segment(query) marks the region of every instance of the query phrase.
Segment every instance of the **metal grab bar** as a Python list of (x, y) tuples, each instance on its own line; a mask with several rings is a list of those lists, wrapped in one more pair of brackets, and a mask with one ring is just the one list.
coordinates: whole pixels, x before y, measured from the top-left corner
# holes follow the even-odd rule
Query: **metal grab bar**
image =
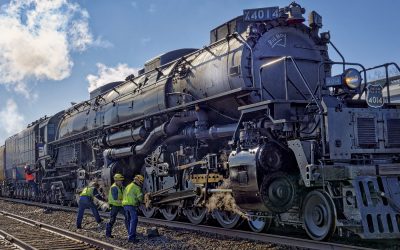
[(311, 89), (310, 85), (309, 84), (302, 73), (298, 65), (295, 60), (292, 56), (285, 56), (272, 61), (266, 63), (260, 66), (259, 73), (259, 85), (261, 100), (263, 100), (263, 92), (262, 77), (261, 77), (263, 69), (264, 69), (270, 66), (279, 62), (284, 61), (284, 65), (285, 85), (285, 96), (287, 101), (288, 99), (288, 83), (287, 78), (288, 80), (287, 73), (287, 60), (290, 59), (294, 66), (303, 83), (312, 97), (313, 100), (317, 106), (320, 114), (322, 113), (322, 109), (321, 105)]
[(243, 43), (248, 48), (250, 52), (251, 68), (252, 83), (252, 87), (255, 88), (254, 68), (253, 50), (252, 48), (246, 40), (240, 33), (236, 32), (234, 34), (233, 32), (234, 38), (235, 38), (239, 41)]
[[(388, 103), (391, 103), (390, 94), (390, 88), (389, 74), (388, 67), (392, 65), (397, 68), (397, 69), (400, 73), (400, 68), (396, 63), (392, 62), (391, 63), (387, 63), (373, 67), (365, 69), (364, 69), (360, 72), (364, 72), (366, 75), (366, 72), (372, 70), (384, 67), (386, 76), (385, 79), (386, 81), (384, 86), (382, 88), (387, 87), (387, 97)], [(366, 88), (366, 84), (365, 84), (359, 96), (359, 100), (364, 92), (365, 92)]]
[[(363, 80), (365, 86), (367, 82), (367, 77), (366, 75), (365, 68), (362, 64), (358, 63), (344, 62), (346, 63), (341, 62), (327, 61), (323, 61), (319, 63), (318, 68), (318, 76), (317, 86), (319, 89), (319, 96), (320, 100), (322, 98), (321, 89), (323, 85), (322, 81), (321, 80), (321, 70), (322, 66), (328, 65), (332, 66), (333, 65), (342, 65), (343, 67), (348, 66), (357, 66), (361, 68), (360, 75), (362, 71), (364, 76)], [(344, 74), (344, 71), (343, 72)], [(361, 94), (360, 95), (361, 97)]]
[[(321, 70), (322, 66), (327, 65), (342, 65), (344, 70), (346, 65), (358, 66), (363, 69), (365, 70), (364, 66), (358, 63), (341, 62), (325, 61), (321, 61), (318, 66), (317, 84), (319, 96), (320, 99), (322, 99), (322, 87), (323, 85), (321, 81)], [(321, 134), (322, 142), (323, 140), (322, 147), (322, 159), (325, 159), (326, 154), (326, 134), (324, 121), (322, 112), (321, 114), (320, 112), (320, 118), (322, 122), (320, 124)], [(366, 82), (366, 74), (364, 71), (364, 85)]]

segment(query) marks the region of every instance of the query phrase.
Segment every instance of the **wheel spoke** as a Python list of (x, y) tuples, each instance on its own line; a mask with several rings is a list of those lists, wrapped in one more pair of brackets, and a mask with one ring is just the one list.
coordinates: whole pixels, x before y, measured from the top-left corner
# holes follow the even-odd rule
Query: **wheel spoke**
[(176, 206), (166, 206), (166, 207), (160, 210), (166, 220), (172, 221), (176, 219), (178, 215), (178, 207)]
[(187, 208), (183, 211), (185, 211), (184, 215), (185, 214), (187, 218), (192, 224), (197, 224), (195, 225), (202, 223), (205, 219), (207, 214), (207, 210), (205, 208), (199, 207), (195, 207), (191, 208)]
[(214, 213), (214, 215), (218, 222), (222, 227), (231, 229), (239, 225), (241, 221), (241, 219), (240, 215), (235, 213), (226, 211), (216, 210)]
[[(146, 172), (144, 175), (145, 179), (143, 187), (143, 193), (154, 192), (154, 184), (152, 178)], [(145, 217), (149, 218), (154, 217), (157, 211), (158, 210), (154, 207), (147, 207), (144, 205), (142, 205), (139, 207)]]
[(260, 233), (258, 232), (268, 231), (272, 223), (272, 218), (270, 217), (264, 217), (251, 216), (248, 220), (248, 224), (250, 229), (255, 232)]

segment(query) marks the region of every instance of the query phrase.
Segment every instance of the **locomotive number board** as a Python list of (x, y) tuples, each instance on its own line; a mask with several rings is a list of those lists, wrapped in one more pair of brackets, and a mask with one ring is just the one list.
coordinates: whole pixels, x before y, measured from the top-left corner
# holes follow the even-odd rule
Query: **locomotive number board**
[(243, 10), (244, 21), (250, 22), (259, 21), (264, 21), (271, 20), (275, 19), (279, 17), (279, 7), (271, 7), (267, 8), (249, 9)]
[(369, 84), (367, 87), (366, 101), (367, 101), (368, 106), (375, 108), (379, 108), (383, 106), (384, 104), (383, 92), (383, 88), (381, 85), (377, 84)]

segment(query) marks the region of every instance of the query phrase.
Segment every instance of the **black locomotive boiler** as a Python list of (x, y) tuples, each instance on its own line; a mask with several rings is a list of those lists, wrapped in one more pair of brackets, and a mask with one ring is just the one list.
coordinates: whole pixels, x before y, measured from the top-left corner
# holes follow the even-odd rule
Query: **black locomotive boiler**
[[(5, 150), (1, 149), (6, 174), (1, 189), (2, 195), (38, 199), (49, 202), (74, 203), (76, 194), (92, 179), (99, 178), (106, 193), (115, 173), (120, 173), (130, 179), (139, 172), (145, 176), (146, 204), (140, 209), (147, 218), (160, 213), (168, 220), (175, 220), (180, 214), (196, 225), (212, 215), (224, 228), (234, 228), (246, 217), (251, 229), (258, 232), (267, 229), (272, 222), (276, 225), (303, 227), (313, 240), (326, 240), (335, 233), (352, 233), (366, 239), (400, 238), (400, 105), (391, 101), (390, 86), (392, 78), (388, 75), (381, 81), (368, 81), (367, 73), (380, 67), (387, 71), (388, 67), (399, 68), (397, 64), (389, 63), (368, 69), (357, 63), (331, 61), (327, 47), (332, 44), (329, 32), (320, 32), (322, 17), (315, 11), (309, 12), (309, 25), (304, 24), (305, 9), (295, 3), (283, 8), (275, 7), (244, 10), (243, 14), (210, 31), (210, 44), (201, 49), (181, 49), (165, 53), (147, 62), (137, 76), (131, 75), (121, 82), (110, 83), (90, 93), (90, 100), (75, 105), (53, 116), (40, 119), (18, 134), (6, 139)], [(34, 196), (22, 178), (17, 178), (26, 164), (35, 165), (39, 192)], [(333, 65), (340, 65), (340, 74), (332, 74)], [(340, 53), (333, 45), (334, 53)]]

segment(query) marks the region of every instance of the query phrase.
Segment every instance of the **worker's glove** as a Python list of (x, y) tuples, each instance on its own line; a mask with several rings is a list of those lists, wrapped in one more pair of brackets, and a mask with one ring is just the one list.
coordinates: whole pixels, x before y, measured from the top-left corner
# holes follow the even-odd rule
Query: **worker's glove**
[(143, 202), (146, 208), (149, 208), (151, 205), (151, 198), (150, 193), (146, 193), (144, 196), (144, 200)]
[(102, 211), (106, 211), (110, 209), (110, 207), (108, 203), (104, 202), (103, 202), (100, 207)]
[(100, 200), (95, 197), (94, 196), (93, 200), (96, 205), (103, 211), (107, 211), (108, 208), (109, 210), (109, 204), (106, 202)]

